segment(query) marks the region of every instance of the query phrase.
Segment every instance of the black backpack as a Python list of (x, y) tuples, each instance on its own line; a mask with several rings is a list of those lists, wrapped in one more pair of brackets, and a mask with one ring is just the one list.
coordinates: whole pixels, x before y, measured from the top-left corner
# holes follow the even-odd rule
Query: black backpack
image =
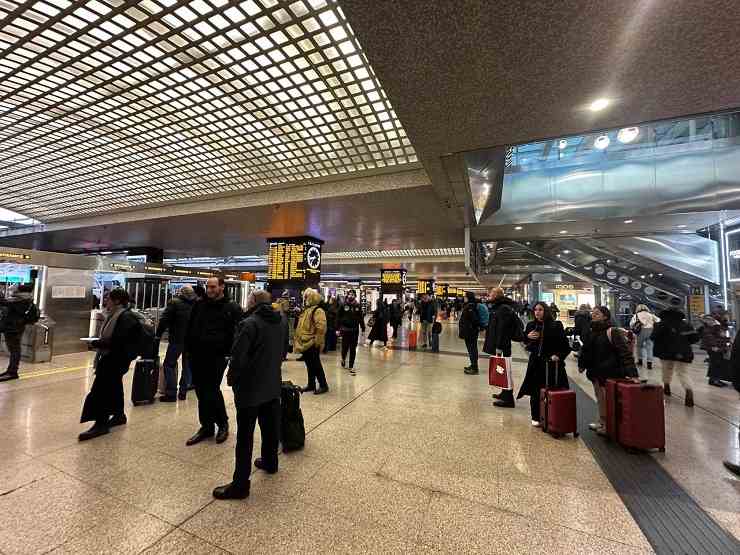
[(512, 312), (511, 319), (511, 340), (514, 342), (520, 342), (524, 341), (525, 337), (524, 332), (524, 325), (520, 317), (514, 312)]
[(302, 449), (305, 443), (305, 428), (304, 421), (300, 405), (300, 400), (301, 388), (288, 381), (283, 381), (281, 387), (281, 429), (280, 429), (283, 452), (287, 452)]

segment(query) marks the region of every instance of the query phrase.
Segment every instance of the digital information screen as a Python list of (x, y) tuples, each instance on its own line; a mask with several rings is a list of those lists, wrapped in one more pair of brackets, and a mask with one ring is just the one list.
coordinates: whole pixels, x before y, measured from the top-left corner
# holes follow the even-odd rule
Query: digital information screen
[(384, 293), (403, 293), (407, 282), (407, 270), (403, 269), (381, 269), (381, 291)]
[(320, 277), (322, 241), (312, 238), (303, 237), (299, 238), (268, 239), (268, 263), (267, 278), (269, 282), (285, 282), (318, 281)]
[(417, 295), (422, 295), (424, 294), (433, 295), (434, 291), (434, 280), (417, 280)]
[(448, 294), (448, 290), (449, 284), (441, 284), (439, 283), (435, 285), (435, 296), (439, 298), (447, 298)]

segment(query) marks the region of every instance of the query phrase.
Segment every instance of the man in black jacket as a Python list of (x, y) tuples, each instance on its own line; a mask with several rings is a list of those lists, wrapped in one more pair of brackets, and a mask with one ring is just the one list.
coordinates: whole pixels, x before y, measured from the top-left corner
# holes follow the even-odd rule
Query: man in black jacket
[[(512, 332), (516, 323), (512, 320), (518, 317), (515, 310), (516, 303), (511, 299), (506, 297), (502, 288), (495, 288), (489, 293), (492, 300), (488, 327), (483, 350), (488, 354), (506, 357), (511, 357), (512, 339)], [(503, 389), (500, 394), (494, 394), (495, 401), (494, 405), (500, 407), (513, 408), (515, 405), (513, 389)]]
[(177, 384), (177, 366), (178, 360), (182, 354), (182, 371), (179, 386), (178, 398), (182, 401), (186, 399), (187, 392), (192, 378), (188, 358), (184, 353), (185, 338), (193, 305), (197, 299), (192, 287), (186, 285), (180, 289), (178, 296), (173, 298), (164, 311), (157, 327), (156, 336), (160, 339), (165, 331), (169, 331), (168, 346), (163, 365), (165, 376), (165, 395), (159, 398), (163, 402), (176, 402)]
[(18, 379), (18, 374), (21, 358), (21, 341), (26, 325), (34, 323), (39, 319), (38, 309), (33, 302), (33, 288), (29, 285), (19, 285), (14, 295), (0, 302), (0, 309), (5, 314), (0, 324), (9, 354), (9, 364), (6, 372), (0, 374), (0, 382)]
[(339, 312), (338, 319), (338, 323), (342, 336), (342, 343), (341, 364), (343, 368), (346, 367), (347, 354), (349, 353), (349, 371), (352, 376), (356, 374), (354, 367), (357, 346), (359, 339), (360, 329), (365, 333), (365, 324), (362, 309), (356, 300), (356, 295), (354, 290), (349, 290), (346, 296), (345, 301)]
[(216, 443), (223, 443), (228, 437), (228, 418), (221, 388), (221, 384), (235, 335), (236, 328), (242, 317), (241, 308), (224, 294), (225, 283), (223, 278), (208, 278), (205, 299), (195, 304), (192, 310), (185, 341), (185, 348), (191, 367), (193, 382), (198, 400), (200, 429), (187, 441), (187, 445), (193, 445), (213, 436), (217, 425)]
[(259, 422), (262, 439), (261, 446), (261, 457), (254, 461), (254, 466), (271, 474), (278, 472), (278, 451), (280, 419), (281, 370), (284, 335), (280, 314), (271, 308), (271, 294), (265, 291), (256, 291), (249, 296), (246, 317), (241, 324), (232, 351), (226, 382), (233, 388), (237, 417), (237, 436), (235, 469), (232, 483), (215, 488), (212, 495), (219, 499), (243, 499), (249, 495), (251, 463), (255, 423)]

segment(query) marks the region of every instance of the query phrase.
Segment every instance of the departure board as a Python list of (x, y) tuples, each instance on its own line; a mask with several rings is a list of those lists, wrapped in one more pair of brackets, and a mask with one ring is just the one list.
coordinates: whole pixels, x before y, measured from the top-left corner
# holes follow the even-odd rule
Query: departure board
[(426, 294), (431, 295), (434, 293), (434, 280), (417, 280), (417, 294), (420, 295)]
[(268, 239), (268, 267), (267, 278), (269, 282), (287, 282), (291, 281), (300, 282), (308, 280), (317, 282), (320, 277), (321, 253), (322, 241), (313, 238), (302, 237), (298, 238)]
[(435, 296), (441, 298), (447, 298), (448, 294), (448, 284), (441, 284), (439, 283), (435, 285)]
[(407, 270), (403, 269), (381, 269), (381, 290), (385, 293), (403, 293), (407, 280)]

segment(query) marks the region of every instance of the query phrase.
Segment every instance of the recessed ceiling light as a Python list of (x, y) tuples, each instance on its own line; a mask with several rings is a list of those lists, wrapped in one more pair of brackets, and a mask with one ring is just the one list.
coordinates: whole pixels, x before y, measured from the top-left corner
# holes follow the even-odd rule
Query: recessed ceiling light
[(641, 275), (640, 278), (644, 280), (646, 277), (645, 275)]
[(566, 139), (562, 139), (558, 142), (558, 146), (560, 150), (564, 149), (568, 146), (568, 142)]
[(569, 232), (566, 230), (562, 230), (558, 233), (562, 234), (566, 234)]
[(664, 275), (662, 273), (658, 273), (658, 276), (661, 277)]
[(629, 143), (633, 141), (638, 137), (639, 133), (639, 127), (628, 127), (619, 130), (617, 136), (618, 140), (622, 143)]
[(532, 243), (530, 242), (526, 242), (526, 245), (530, 245)]
[(681, 224), (676, 226), (678, 228), (685, 228), (688, 226), (685, 224)]
[(594, 145), (596, 149), (602, 150), (606, 149), (609, 145), (610, 144), (610, 140), (608, 136), (606, 135), (601, 135), (595, 140)]
[(560, 257), (561, 257), (561, 253), (560, 255), (559, 253), (555, 256)]
[(514, 229), (518, 231), (522, 230), (524, 228), (521, 226), (515, 226), (515, 228)]
[(635, 255), (639, 255), (639, 252), (637, 251), (633, 251), (634, 256)]
[(630, 224), (633, 223), (633, 220), (631, 219), (626, 219), (628, 220), (624, 220), (625, 225), (626, 224)]
[(599, 111), (603, 110), (609, 106), (611, 102), (608, 98), (602, 98), (595, 99), (589, 106), (590, 111)]
[(563, 254), (569, 254), (570, 252), (570, 250), (565, 250), (564, 249)]

